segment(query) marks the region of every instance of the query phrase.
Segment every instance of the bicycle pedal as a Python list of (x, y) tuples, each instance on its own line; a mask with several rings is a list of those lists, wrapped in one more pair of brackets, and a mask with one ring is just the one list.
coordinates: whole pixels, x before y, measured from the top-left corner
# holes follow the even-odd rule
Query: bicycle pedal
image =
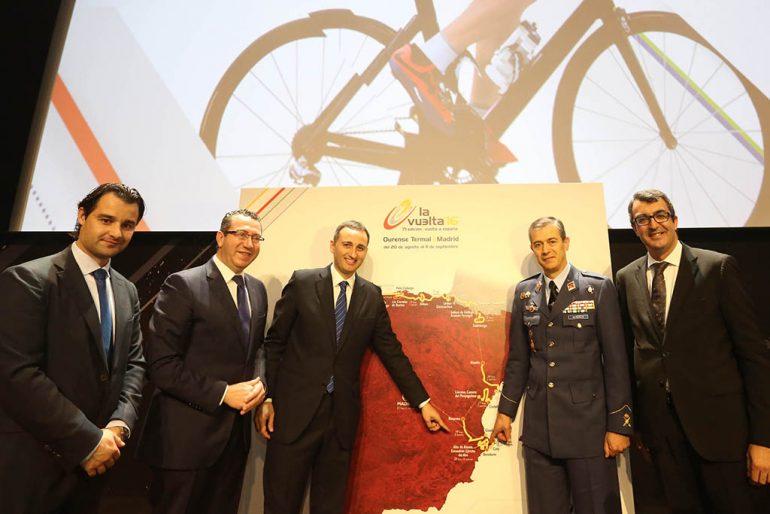
[(319, 184), (321, 177), (321, 173), (315, 166), (306, 164), (299, 161), (293, 160), (289, 165), (289, 175), (293, 182), (298, 185), (305, 185), (316, 186)]

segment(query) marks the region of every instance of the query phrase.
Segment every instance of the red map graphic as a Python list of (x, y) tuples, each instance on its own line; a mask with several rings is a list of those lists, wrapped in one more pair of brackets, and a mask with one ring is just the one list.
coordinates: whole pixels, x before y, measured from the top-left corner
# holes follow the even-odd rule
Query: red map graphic
[(506, 318), (504, 310), (497, 314), (482, 313), (471, 303), (451, 297), (401, 292), (385, 297), (394, 330), (431, 397), (432, 402), (449, 426), (450, 432), (431, 433), (426, 430), (419, 412), (408, 406), (380, 361), (372, 354), (366, 355), (362, 371), (362, 414), (349, 482), (347, 512), (351, 514), (379, 514), (388, 509), (416, 509), (441, 508), (450, 490), (459, 483), (468, 482), (485, 445), (486, 434), (481, 423), (481, 418), (502, 377), (503, 360), (506, 352)]

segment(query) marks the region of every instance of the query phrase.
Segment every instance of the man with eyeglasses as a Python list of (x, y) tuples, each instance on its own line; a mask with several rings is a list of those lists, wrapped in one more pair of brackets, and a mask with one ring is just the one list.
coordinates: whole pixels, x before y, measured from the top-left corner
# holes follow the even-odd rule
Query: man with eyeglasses
[(262, 282), (243, 272), (258, 256), (263, 239), (261, 221), (255, 213), (241, 208), (226, 214), (216, 235), (217, 253), (203, 265), (168, 276), (156, 300), (145, 350), (151, 380), (156, 387), (140, 448), (140, 455), (152, 468), (152, 480), (149, 492), (154, 513), (237, 513), (251, 433), (252, 410), (265, 398), (265, 388), (255, 369), (257, 349), (263, 344), (267, 304), (266, 290)]
[(768, 512), (753, 504), (751, 483), (767, 485), (770, 468), (770, 351), (763, 340), (752, 303), (743, 285), (736, 260), (732, 256), (686, 246), (679, 241), (677, 232), (678, 220), (672, 203), (663, 191), (645, 190), (634, 194), (628, 208), (632, 228), (649, 252), (619, 271), (616, 278), (629, 350), (633, 356), (636, 381), (635, 401), (640, 448), (651, 455), (668, 504), (673, 512), (704, 512), (737, 513)]

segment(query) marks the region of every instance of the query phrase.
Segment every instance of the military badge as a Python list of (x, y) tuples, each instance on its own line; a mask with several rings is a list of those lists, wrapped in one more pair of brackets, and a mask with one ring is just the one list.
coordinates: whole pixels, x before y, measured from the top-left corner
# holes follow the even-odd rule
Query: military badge
[(542, 287), (542, 281), (538, 281), (536, 284), (535, 289), (535, 293), (539, 293)]
[(587, 287), (587, 291), (589, 294), (593, 294), (594, 292), (594, 287), (590, 285)]
[(528, 312), (535, 312), (537, 308), (535, 304), (531, 302), (530, 302), (525, 307)]
[(566, 283), (568, 291), (573, 291), (576, 287), (575, 282), (571, 280)]
[(531, 296), (531, 292), (529, 291), (525, 291), (520, 293), (520, 300), (522, 300), (529, 299)]

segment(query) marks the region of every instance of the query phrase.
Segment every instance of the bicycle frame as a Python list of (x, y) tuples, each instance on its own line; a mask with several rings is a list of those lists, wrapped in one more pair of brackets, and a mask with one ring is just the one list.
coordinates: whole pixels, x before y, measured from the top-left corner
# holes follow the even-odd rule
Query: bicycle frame
[[(499, 138), (525, 108), (531, 99), (598, 20), (604, 24), (596, 30), (608, 30), (612, 32), (614, 42), (648, 106), (664, 141), (669, 148), (674, 148), (676, 141), (628, 40), (626, 14), (622, 9), (616, 7), (613, 0), (584, 0), (569, 17), (523, 72), (521, 76), (495, 104), (484, 119), (494, 138)], [(295, 157), (304, 157), (312, 163), (322, 155), (398, 170), (403, 164), (404, 147), (395, 146), (328, 131), (329, 127), (360, 88), (371, 83), (387, 64), (391, 56), (397, 49), (410, 42), (422, 31), (426, 40), (438, 31), (435, 11), (431, 0), (415, 0), (417, 13), (378, 54), (362, 73), (351, 78), (314, 121), (298, 132), (292, 145)]]
[(540, 88), (591, 28), (595, 21), (601, 20), (604, 28), (612, 31), (614, 41), (639, 88), (647, 104), (663, 138), (669, 148), (676, 142), (655, 96), (627, 39), (625, 12), (616, 7), (613, 0), (587, 0), (582, 2), (536, 56), (517, 82), (513, 83), (506, 93), (500, 98), (485, 117), (485, 121), (494, 136), (499, 138), (522, 111)]

